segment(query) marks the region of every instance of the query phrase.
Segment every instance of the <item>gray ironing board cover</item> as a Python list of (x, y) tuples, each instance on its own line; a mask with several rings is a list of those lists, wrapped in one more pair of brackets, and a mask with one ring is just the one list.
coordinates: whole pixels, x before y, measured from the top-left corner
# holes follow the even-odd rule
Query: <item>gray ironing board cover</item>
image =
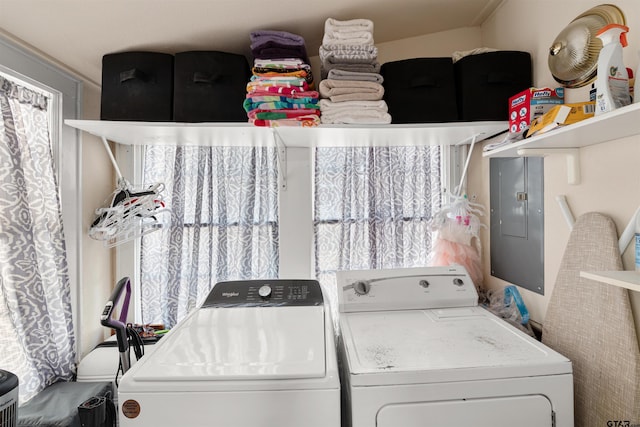
[(607, 271), (623, 269), (615, 224), (609, 217), (598, 213), (587, 213), (578, 218), (569, 237), (543, 326), (542, 341), (571, 360), (573, 365), (576, 427), (606, 426), (617, 420), (629, 421), (631, 425), (640, 424), (640, 352), (628, 290), (580, 277), (580, 271)]

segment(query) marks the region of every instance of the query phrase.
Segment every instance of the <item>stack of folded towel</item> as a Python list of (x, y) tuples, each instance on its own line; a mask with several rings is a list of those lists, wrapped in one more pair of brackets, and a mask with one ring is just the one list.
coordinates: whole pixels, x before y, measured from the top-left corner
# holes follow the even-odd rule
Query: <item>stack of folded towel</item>
[(321, 72), (323, 80), (319, 84), (321, 117), (321, 122), (328, 124), (385, 124), (391, 122), (391, 117), (388, 113), (387, 105), (384, 99), (383, 77), (379, 74), (380, 65), (377, 61), (377, 49), (373, 43), (373, 22), (366, 19), (358, 19), (343, 21), (330, 18), (325, 21), (325, 32), (319, 53), (321, 64)]
[(380, 65), (377, 61), (377, 50), (373, 40), (373, 22), (367, 19), (357, 19), (341, 21), (329, 17), (325, 22), (323, 41), (319, 51), (321, 65), (322, 79), (327, 78), (329, 70), (336, 68), (343, 70), (360, 72), (379, 73)]
[(278, 126), (316, 126), (320, 123), (319, 94), (315, 88), (304, 40), (301, 36), (283, 31), (265, 30), (251, 33), (251, 48), (254, 59), (251, 79), (247, 85), (247, 93), (244, 105), (250, 123), (259, 126), (273, 127)]

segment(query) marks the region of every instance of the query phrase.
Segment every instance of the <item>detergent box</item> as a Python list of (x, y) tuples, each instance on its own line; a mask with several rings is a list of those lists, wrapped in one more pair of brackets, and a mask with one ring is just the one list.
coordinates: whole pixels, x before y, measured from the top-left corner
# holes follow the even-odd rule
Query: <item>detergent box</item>
[(547, 132), (560, 127), (570, 125), (589, 118), (593, 117), (595, 112), (595, 102), (589, 101), (590, 102), (574, 103), (553, 106), (549, 111), (533, 120), (530, 125), (526, 137), (529, 137)]
[(509, 98), (509, 131), (514, 133), (522, 131), (527, 128), (534, 119), (544, 114), (553, 107), (560, 104), (564, 104), (564, 88), (560, 87), (555, 89), (547, 88), (535, 88), (531, 87)]

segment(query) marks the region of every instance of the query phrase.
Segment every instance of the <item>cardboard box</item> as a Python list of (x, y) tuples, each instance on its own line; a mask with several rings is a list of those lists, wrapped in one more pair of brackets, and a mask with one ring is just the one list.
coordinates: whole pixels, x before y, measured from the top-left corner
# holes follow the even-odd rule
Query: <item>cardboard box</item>
[(590, 102), (574, 103), (554, 106), (547, 112), (543, 115), (533, 120), (526, 135), (527, 138), (536, 135), (542, 134), (557, 128), (578, 122), (594, 116), (595, 110), (595, 102), (589, 101)]
[(560, 104), (564, 104), (564, 88), (559, 87), (555, 89), (545, 88), (530, 88), (515, 95), (509, 98), (509, 131), (513, 133), (520, 132), (527, 128), (534, 119), (543, 115), (553, 107)]

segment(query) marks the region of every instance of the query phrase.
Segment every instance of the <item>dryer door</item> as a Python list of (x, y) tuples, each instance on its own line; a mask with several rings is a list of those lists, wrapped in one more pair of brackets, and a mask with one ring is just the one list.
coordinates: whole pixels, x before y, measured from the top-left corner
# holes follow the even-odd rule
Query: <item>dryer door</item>
[(417, 427), (436, 426), (459, 427), (510, 427), (514, 426), (523, 427), (541, 427), (553, 425), (551, 402), (544, 395), (530, 395), (526, 396), (503, 397), (448, 401), (442, 401), (400, 404), (385, 406), (377, 414), (377, 427)]

